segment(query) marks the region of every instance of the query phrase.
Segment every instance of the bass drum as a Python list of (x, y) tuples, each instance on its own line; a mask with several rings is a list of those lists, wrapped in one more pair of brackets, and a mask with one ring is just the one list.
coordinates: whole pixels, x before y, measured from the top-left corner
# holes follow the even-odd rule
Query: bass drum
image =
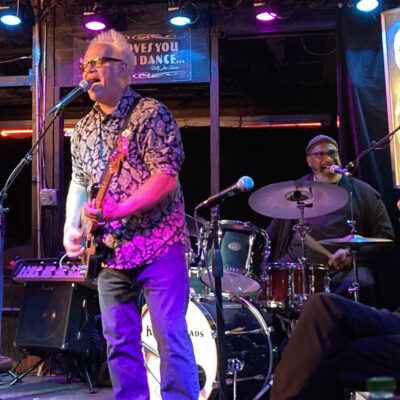
[[(236, 379), (236, 387), (237, 399), (244, 400), (253, 399), (268, 383), (277, 360), (277, 348), (273, 346), (271, 335), (273, 329), (269, 327), (259, 310), (247, 300), (239, 297), (233, 300), (223, 301), (223, 309), (226, 333), (226, 353), (227, 365), (233, 364), (239, 367)], [(215, 386), (217, 380), (218, 357), (216, 339), (217, 330), (216, 323), (216, 310), (214, 298), (208, 297), (190, 301), (186, 317), (189, 332), (194, 349), (195, 357), (199, 372), (200, 393), (199, 400), (214, 399), (218, 398), (218, 392)], [(157, 344), (152, 333), (152, 328), (150, 316), (145, 305), (142, 315), (142, 340), (151, 400), (160, 400), (160, 373), (159, 358), (157, 354)], [(228, 398), (232, 398), (234, 387), (234, 374), (228, 370), (227, 382)]]

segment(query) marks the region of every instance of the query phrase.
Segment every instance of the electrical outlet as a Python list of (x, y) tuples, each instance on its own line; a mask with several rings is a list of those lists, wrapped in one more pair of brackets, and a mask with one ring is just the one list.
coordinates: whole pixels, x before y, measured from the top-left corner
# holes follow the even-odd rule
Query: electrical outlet
[(43, 206), (56, 206), (58, 205), (57, 198), (57, 191), (54, 189), (41, 189), (40, 192), (40, 205)]

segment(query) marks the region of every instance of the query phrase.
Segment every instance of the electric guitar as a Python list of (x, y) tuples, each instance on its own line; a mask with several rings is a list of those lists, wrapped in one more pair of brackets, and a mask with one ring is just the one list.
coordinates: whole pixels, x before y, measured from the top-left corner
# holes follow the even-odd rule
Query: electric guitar
[[(105, 253), (106, 246), (101, 241), (101, 234), (105, 232), (102, 229), (102, 225), (90, 219), (82, 212), (81, 219), (81, 225), (83, 232), (82, 243), (85, 249), (81, 257), (81, 261), (85, 274), (85, 281), (91, 281), (95, 280), (100, 269), (101, 261)], [(123, 161), (128, 154), (128, 140), (129, 130), (125, 129), (121, 134), (118, 139), (117, 145), (111, 156), (107, 166), (100, 181), (99, 185), (97, 185), (95, 197), (91, 193), (90, 200), (95, 198), (95, 208), (100, 209), (110, 183), (113, 176), (119, 172)]]

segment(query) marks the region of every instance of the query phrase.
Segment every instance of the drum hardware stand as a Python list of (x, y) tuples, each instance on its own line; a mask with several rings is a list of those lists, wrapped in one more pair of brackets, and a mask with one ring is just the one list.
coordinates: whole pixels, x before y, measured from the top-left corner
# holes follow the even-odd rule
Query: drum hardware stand
[[(360, 286), (359, 281), (357, 261), (357, 248), (347, 249), (347, 250), (352, 257), (352, 264), (354, 275), (354, 281), (348, 289), (348, 292), (353, 294), (355, 302), (359, 302), (359, 292)], [(351, 219), (347, 220), (347, 224), (352, 228), (350, 234), (353, 235), (357, 234), (355, 226), (357, 222), (354, 220), (353, 199), (353, 193), (349, 192), (350, 201), (350, 205)]]
[(243, 370), (244, 366), (244, 362), (236, 358), (232, 358), (227, 360), (227, 372), (229, 375), (233, 375), (233, 400), (237, 400), (237, 373)]
[[(354, 281), (348, 289), (348, 292), (353, 294), (355, 302), (359, 302), (359, 292), (360, 286), (359, 281), (357, 261), (357, 249), (352, 247), (351, 251), (349, 248), (346, 250), (350, 251), (350, 253), (352, 257), (352, 264), (354, 275)], [(355, 235), (357, 233), (355, 228), (356, 222), (353, 218), (353, 209), (352, 192), (350, 192), (351, 217), (351, 218), (352, 219), (347, 221), (348, 225), (351, 226), (351, 235)]]
[(273, 384), (273, 378), (272, 376), (264, 387), (252, 400), (257, 400), (261, 399), (262, 396), (269, 390), (270, 390)]
[(349, 293), (353, 293), (355, 302), (359, 302), (359, 293), (360, 287), (358, 274), (357, 257), (357, 249), (351, 249), (352, 263), (354, 274), (354, 281), (348, 289)]
[(305, 301), (308, 297), (306, 285), (306, 267), (305, 246), (306, 236), (311, 229), (307, 223), (304, 218), (304, 207), (312, 207), (313, 204), (306, 204), (301, 201), (297, 201), (297, 207), (300, 211), (300, 218), (297, 224), (294, 225), (292, 229), (298, 233), (300, 237), (301, 243), (301, 256), (299, 260), (301, 266), (302, 276), (302, 287), (303, 293), (300, 297), (300, 301), (299, 306), (301, 307)]
[(221, 278), (224, 276), (222, 256), (220, 250), (220, 243), (218, 235), (219, 229), (219, 219), (220, 215), (219, 208), (219, 204), (211, 208), (211, 219), (213, 226), (213, 241), (214, 249), (212, 255), (212, 269), (215, 280), (216, 315), (217, 323), (217, 339), (218, 361), (218, 377), (220, 392), (224, 400), (226, 397), (226, 374), (227, 368), (226, 361), (225, 338), (225, 324), (223, 316), (223, 307)]

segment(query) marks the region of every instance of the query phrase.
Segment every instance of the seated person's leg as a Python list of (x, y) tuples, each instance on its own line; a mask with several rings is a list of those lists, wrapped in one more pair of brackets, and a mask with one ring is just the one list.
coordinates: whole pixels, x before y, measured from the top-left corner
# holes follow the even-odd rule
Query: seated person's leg
[(365, 389), (365, 384), (367, 379), (374, 376), (394, 376), (398, 384), (400, 383), (400, 335), (392, 335), (390, 336), (383, 336), (363, 337), (349, 344), (342, 356), (339, 365), (339, 379), (347, 387), (355, 389)]
[(317, 294), (310, 297), (305, 303), (291, 337), (275, 372), (274, 383), (272, 390), (272, 400), (305, 399), (335, 399), (337, 388), (340, 388), (338, 370), (343, 355), (350, 343), (365, 336), (400, 334), (400, 314), (392, 313), (387, 310), (378, 310), (332, 294)]

